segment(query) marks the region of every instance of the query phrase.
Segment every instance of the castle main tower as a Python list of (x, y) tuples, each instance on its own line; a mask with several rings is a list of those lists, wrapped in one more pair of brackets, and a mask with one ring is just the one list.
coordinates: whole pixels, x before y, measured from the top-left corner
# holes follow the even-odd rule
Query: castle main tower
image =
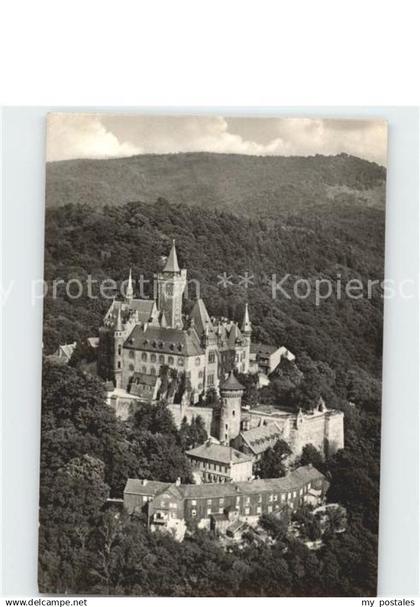
[(172, 328), (182, 328), (182, 299), (186, 284), (186, 277), (187, 273), (185, 269), (180, 270), (175, 245), (175, 240), (173, 240), (172, 248), (168, 257), (163, 271), (154, 276), (157, 281), (157, 291), (158, 307), (160, 312), (164, 313), (167, 325), (166, 326)]
[(222, 402), (220, 411), (219, 434), (219, 439), (222, 444), (230, 445), (230, 441), (239, 436), (241, 424), (241, 403), (244, 387), (239, 383), (232, 370), (227, 380), (221, 383), (220, 388), (220, 393)]

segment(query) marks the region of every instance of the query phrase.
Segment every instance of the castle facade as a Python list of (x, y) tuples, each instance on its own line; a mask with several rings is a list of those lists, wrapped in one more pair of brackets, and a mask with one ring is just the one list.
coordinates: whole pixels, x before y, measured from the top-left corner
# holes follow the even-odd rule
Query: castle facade
[(100, 330), (100, 340), (98, 358), (98, 372), (104, 379), (113, 381), (116, 388), (141, 397), (152, 396), (157, 391), (170, 402), (176, 390), (182, 387), (183, 397), (194, 404), (211, 389), (218, 391), (220, 381), (231, 368), (244, 373), (249, 373), (252, 328), (247, 305), (245, 307), (241, 327), (231, 320), (210, 318), (203, 300), (197, 298), (188, 321), (183, 314), (182, 301), (187, 281), (187, 271), (179, 267), (175, 241), (162, 271), (156, 274), (157, 300), (135, 299), (131, 271), (124, 301), (114, 300), (105, 316), (103, 326)]

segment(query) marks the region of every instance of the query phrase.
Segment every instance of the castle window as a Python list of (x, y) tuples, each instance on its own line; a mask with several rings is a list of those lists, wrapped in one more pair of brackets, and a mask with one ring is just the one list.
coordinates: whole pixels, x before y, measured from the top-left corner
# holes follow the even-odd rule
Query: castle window
[(214, 363), (215, 361), (215, 353), (216, 352), (212, 351), (209, 353), (208, 362), (210, 363)]
[(168, 364), (173, 365), (174, 363), (174, 358), (171, 356), (169, 356), (168, 359)]
[(222, 498), (219, 499), (219, 504), (222, 505), (223, 505), (224, 501), (224, 499)]
[(207, 515), (210, 515), (211, 513), (211, 508), (208, 508), (207, 511)]
[(154, 367), (151, 367), (150, 371), (151, 375), (156, 375), (156, 371)]
[(134, 365), (132, 364), (129, 365), (129, 370), (132, 371), (134, 371)]
[(286, 499), (286, 494), (281, 494), (281, 500), (283, 503)]
[(211, 507), (212, 501), (211, 499), (210, 499), (207, 500), (207, 505), (210, 505)]
[(118, 355), (121, 355), (121, 345), (118, 345)]
[(151, 362), (156, 362), (156, 356), (157, 355), (153, 354), (151, 356)]
[(259, 495), (258, 498), (258, 503), (261, 503), (262, 501), (262, 495)]
[(178, 357), (178, 366), (184, 366), (184, 359), (182, 357)]
[(208, 382), (209, 386), (213, 386), (214, 384), (214, 375), (212, 374), (211, 373), (208, 377)]
[(290, 493), (288, 493), (287, 496), (288, 499), (290, 500), (292, 496), (292, 494)]
[(141, 355), (141, 360), (143, 361), (147, 361), (147, 353), (143, 352)]
[(278, 500), (278, 496), (276, 493), (273, 497), (274, 502), (277, 502)]
[(203, 372), (201, 369), (198, 374), (198, 377), (201, 378), (203, 377)]
[(197, 504), (196, 500), (192, 500), (191, 502), (192, 506), (196, 506)]
[(129, 357), (133, 359), (135, 356), (135, 352), (132, 350), (130, 350), (129, 353)]
[(271, 513), (272, 511), (272, 506), (268, 506), (268, 513)]
[(223, 514), (223, 508), (219, 508), (218, 512), (220, 513), (218, 514)]
[(143, 365), (141, 368), (141, 372), (144, 374), (147, 374), (147, 367)]
[(119, 360), (117, 364), (118, 369), (122, 368), (121, 367), (121, 363)]
[(262, 506), (258, 506), (257, 509), (257, 514), (261, 514), (261, 510), (262, 512), (261, 507)]
[(248, 507), (246, 508), (245, 509), (245, 515), (249, 515), (250, 513), (250, 508)]
[(297, 494), (295, 490), (293, 493), (293, 498), (296, 498)]
[(235, 417), (235, 410), (232, 410), (232, 417)]
[(160, 363), (164, 363), (165, 361), (165, 356), (161, 354), (160, 356), (159, 354), (159, 361)]
[(201, 361), (200, 357), (196, 357), (195, 362), (196, 366), (199, 366), (201, 362)]
[(194, 508), (191, 512), (191, 514), (194, 518), (195, 517), (197, 513), (195, 509)]
[(199, 383), (197, 387), (199, 389), (197, 390), (202, 390), (203, 388), (203, 384), (201, 383)]

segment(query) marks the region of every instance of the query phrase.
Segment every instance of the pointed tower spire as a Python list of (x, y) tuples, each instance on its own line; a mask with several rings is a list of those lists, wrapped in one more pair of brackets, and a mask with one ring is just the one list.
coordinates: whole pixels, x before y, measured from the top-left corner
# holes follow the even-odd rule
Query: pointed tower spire
[(127, 286), (125, 298), (130, 301), (133, 299), (133, 293), (132, 274), (131, 268), (130, 266), (129, 276)]
[(168, 257), (163, 271), (165, 272), (176, 273), (180, 272), (175, 244), (175, 239), (173, 239), (172, 243), (172, 247)]
[(118, 310), (117, 317), (116, 330), (117, 331), (122, 331), (122, 323), (121, 312), (121, 308), (119, 305)]
[(248, 303), (245, 303), (245, 308), (243, 320), (241, 330), (244, 333), (251, 333), (252, 331), (252, 326), (249, 317)]

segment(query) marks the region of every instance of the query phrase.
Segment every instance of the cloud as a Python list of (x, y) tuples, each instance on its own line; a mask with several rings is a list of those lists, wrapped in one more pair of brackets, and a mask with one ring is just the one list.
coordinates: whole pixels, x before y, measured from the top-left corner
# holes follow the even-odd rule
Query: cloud
[(116, 135), (106, 129), (97, 115), (62, 113), (55, 113), (48, 116), (47, 135), (47, 159), (50, 161), (77, 158), (102, 158), (126, 156), (142, 153), (141, 147), (135, 146), (129, 143), (120, 141)]
[(228, 118), (217, 116), (143, 116), (129, 114), (62, 114), (49, 115), (47, 156), (48, 160), (89, 157), (96, 158), (127, 156), (145, 153), (156, 154), (203, 151), (221, 153), (232, 153), (252, 155), (303, 155), (348, 153), (381, 163), (386, 164), (387, 123), (379, 120), (351, 120), (296, 118)]

